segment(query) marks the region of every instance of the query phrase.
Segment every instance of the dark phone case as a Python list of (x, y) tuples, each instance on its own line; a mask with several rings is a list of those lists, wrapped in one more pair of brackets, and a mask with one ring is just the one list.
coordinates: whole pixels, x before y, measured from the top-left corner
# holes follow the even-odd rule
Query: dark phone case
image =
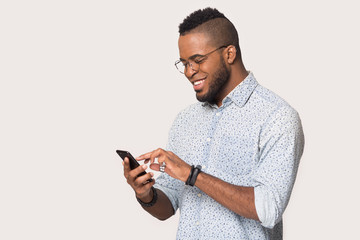
[(128, 151), (118, 150), (116, 151), (123, 160), (126, 158), (124, 157), (128, 157), (130, 163), (130, 167), (132, 170), (138, 167), (139, 165), (139, 164), (135, 159)]
[[(125, 157), (128, 157), (130, 164), (130, 168), (133, 169), (134, 169), (141, 165), (135, 160), (135, 159), (128, 151), (120, 150), (116, 150), (117, 153), (124, 161)], [(142, 172), (138, 175), (138, 177), (146, 174), (146, 172), (144, 171)], [(148, 181), (150, 182), (154, 180), (150, 178)]]

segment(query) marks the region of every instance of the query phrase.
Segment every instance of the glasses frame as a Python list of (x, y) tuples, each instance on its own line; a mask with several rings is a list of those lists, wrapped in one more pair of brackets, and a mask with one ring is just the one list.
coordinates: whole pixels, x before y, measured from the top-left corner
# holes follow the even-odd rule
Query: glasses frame
[[(180, 59), (175, 62), (175, 66), (177, 69), (181, 74), (185, 74), (186, 71), (188, 66), (194, 71), (198, 71), (200, 68), (200, 64), (202, 64), (206, 59), (207, 61), (207, 57), (211, 54), (222, 48), (225, 48), (229, 46), (224, 45), (220, 47), (219, 47), (214, 50), (210, 51), (210, 52), (203, 55), (199, 54), (196, 54), (188, 58), (188, 60), (185, 60), (185, 64), (183, 63), (184, 59)], [(180, 63), (184, 64), (184, 72), (179, 69), (178, 64), (180, 64)], [(194, 61), (195, 58), (201, 58), (201, 61), (199, 62)], [(195, 70), (193, 66), (198, 66)]]

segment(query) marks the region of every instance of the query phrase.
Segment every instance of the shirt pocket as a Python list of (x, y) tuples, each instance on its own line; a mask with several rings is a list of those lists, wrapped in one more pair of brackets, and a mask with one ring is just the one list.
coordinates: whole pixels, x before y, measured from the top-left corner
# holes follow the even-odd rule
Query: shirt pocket
[(241, 136), (240, 136), (233, 133), (229, 134), (224, 134), (221, 139), (222, 139), (218, 147), (215, 148), (214, 157), (214, 164), (212, 164), (214, 167), (214, 171), (218, 176), (221, 179), (232, 184), (245, 186), (246, 185), (251, 184), (251, 176), (254, 169), (257, 165), (256, 163), (258, 148), (256, 144), (249, 138), (245, 138)]

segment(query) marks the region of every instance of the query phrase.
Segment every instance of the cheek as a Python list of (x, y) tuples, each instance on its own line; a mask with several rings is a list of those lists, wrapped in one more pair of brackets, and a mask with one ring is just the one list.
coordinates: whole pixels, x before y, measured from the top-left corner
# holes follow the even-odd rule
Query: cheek
[(214, 74), (214, 70), (215, 70), (214, 66), (210, 65), (207, 65), (203, 67), (201, 66), (199, 73), (200, 76), (198, 77), (206, 77), (207, 79), (207, 81), (212, 79)]
[(207, 66), (202, 69), (201, 68), (201, 73), (206, 76), (207, 79), (206, 80), (208, 86), (213, 80), (216, 74), (217, 70), (217, 67), (219, 66), (213, 65), (207, 65)]
[(212, 59), (207, 59), (206, 62), (201, 65), (200, 66), (200, 70), (208, 75), (212, 76), (217, 72), (218, 68), (222, 65), (221, 63), (221, 59), (218, 59), (214, 57), (216, 59), (210, 58)]

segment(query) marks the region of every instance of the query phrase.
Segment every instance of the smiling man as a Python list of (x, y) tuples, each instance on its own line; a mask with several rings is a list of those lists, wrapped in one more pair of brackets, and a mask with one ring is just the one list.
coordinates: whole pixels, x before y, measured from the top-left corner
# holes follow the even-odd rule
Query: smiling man
[(124, 162), (124, 175), (136, 194), (137, 199), (144, 209), (159, 219), (164, 220), (170, 217), (180, 208), (180, 218), (177, 239), (282, 239), (282, 215), (288, 203), (295, 179), (304, 144), (304, 138), (300, 119), (298, 113), (282, 99), (259, 84), (252, 73), (246, 70), (242, 61), (237, 32), (232, 23), (216, 9), (208, 8), (191, 13), (179, 26), (179, 48), (180, 58), (175, 64), (180, 73), (184, 74), (193, 86), (198, 102), (190, 106), (178, 114), (170, 131), (168, 145), (166, 150), (160, 148), (140, 156), (137, 160), (151, 161), (150, 168), (163, 172), (154, 182), (147, 181), (154, 174), (138, 175), (146, 168), (146, 164), (130, 171), (128, 158)]

